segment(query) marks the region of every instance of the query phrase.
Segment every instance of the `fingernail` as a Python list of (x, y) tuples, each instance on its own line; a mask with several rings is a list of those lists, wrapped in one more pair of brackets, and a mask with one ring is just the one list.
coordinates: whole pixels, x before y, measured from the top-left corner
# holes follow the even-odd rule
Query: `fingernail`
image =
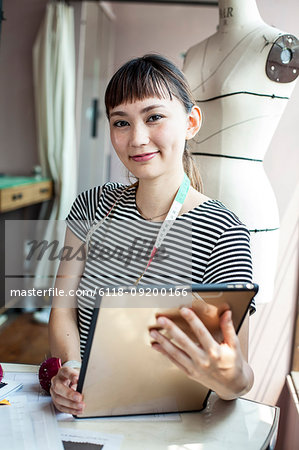
[(189, 312), (188, 308), (183, 307), (182, 309), (181, 307), (181, 312), (182, 314), (187, 316), (189, 313)]
[(73, 399), (75, 400), (73, 401), (80, 401), (80, 396), (81, 395), (78, 394), (74, 395)]
[(157, 321), (158, 324), (163, 326), (163, 324), (164, 326), (166, 322), (164, 318), (160, 317), (159, 317)]
[(157, 338), (157, 332), (153, 330), (150, 331), (150, 336), (153, 338)]
[(230, 309), (228, 312), (228, 319), (226, 320), (231, 321), (232, 319), (232, 313)]

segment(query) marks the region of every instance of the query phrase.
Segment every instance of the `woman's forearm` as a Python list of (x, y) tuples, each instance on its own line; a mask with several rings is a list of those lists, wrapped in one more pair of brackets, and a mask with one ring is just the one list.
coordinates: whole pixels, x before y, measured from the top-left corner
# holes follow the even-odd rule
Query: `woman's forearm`
[(62, 363), (71, 360), (81, 361), (80, 352), (80, 342), (77, 321), (77, 312), (76, 308), (52, 308), (49, 324), (49, 336), (50, 352), (53, 357), (59, 357), (62, 361)]
[[(77, 304), (75, 296), (69, 293), (75, 292), (79, 283), (84, 269), (85, 261), (81, 259), (73, 258), (70, 260), (62, 259), (59, 266), (55, 284), (55, 288), (64, 292), (64, 297), (53, 297), (52, 307), (49, 324), (49, 340), (51, 355), (54, 357), (58, 357), (64, 362), (71, 360), (75, 360), (80, 361), (80, 341), (77, 320)], [(71, 248), (75, 255), (82, 248), (82, 242), (73, 234), (71, 230), (67, 228), (64, 244), (65, 248)]]

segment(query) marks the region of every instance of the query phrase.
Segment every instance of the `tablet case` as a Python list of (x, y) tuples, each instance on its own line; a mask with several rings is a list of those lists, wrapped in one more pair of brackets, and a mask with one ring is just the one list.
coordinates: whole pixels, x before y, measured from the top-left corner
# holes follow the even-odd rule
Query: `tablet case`
[[(164, 356), (151, 348), (149, 330), (155, 323), (157, 314), (167, 315), (189, 334), (191, 339), (195, 339), (186, 326), (178, 311), (178, 307), (183, 305), (192, 306), (195, 312), (199, 301), (209, 305), (207, 313), (201, 318), (213, 335), (217, 327), (213, 319), (226, 309), (232, 309), (232, 320), (238, 333), (252, 299), (258, 290), (258, 285), (249, 284), (225, 284), (193, 285), (185, 291), (181, 291), (181, 295), (169, 295), (170, 289), (178, 289), (174, 287), (146, 287), (155, 290), (155, 295), (146, 299), (136, 295), (136, 287), (125, 289), (125, 295), (110, 295), (113, 288), (102, 292), (97, 297), (89, 335), (82, 363), (77, 390), (83, 394), (86, 406), (83, 414), (74, 417), (79, 418), (102, 417), (111, 416), (199, 411), (205, 407), (208, 399), (209, 389), (188, 377)], [(113, 292), (117, 292), (124, 288), (116, 287)], [(222, 337), (215, 335), (215, 339), (221, 341)], [(152, 303), (155, 307), (147, 307)]]

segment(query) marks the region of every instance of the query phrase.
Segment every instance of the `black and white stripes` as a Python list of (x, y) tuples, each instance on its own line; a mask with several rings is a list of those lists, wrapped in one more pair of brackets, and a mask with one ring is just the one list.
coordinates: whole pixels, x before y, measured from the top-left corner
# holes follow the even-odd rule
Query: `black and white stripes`
[[(155, 238), (161, 225), (157, 222), (149, 222), (143, 219), (136, 208), (136, 187), (134, 186), (125, 191), (125, 186), (118, 183), (108, 183), (101, 187), (96, 187), (80, 194), (75, 201), (67, 218), (68, 227), (84, 242), (91, 226), (100, 221), (107, 215), (113, 204), (118, 202), (101, 226), (91, 236), (89, 255), (86, 262), (84, 272), (78, 287), (85, 295), (77, 295), (78, 305), (79, 325), (82, 353), (85, 347), (92, 315), (94, 300), (92, 293), (95, 288), (118, 285), (132, 285), (144, 270)], [(171, 284), (252, 282), (252, 273), (249, 236), (248, 230), (233, 213), (216, 200), (209, 200), (177, 218), (174, 225), (166, 237), (160, 250), (142, 279), (142, 284)]]

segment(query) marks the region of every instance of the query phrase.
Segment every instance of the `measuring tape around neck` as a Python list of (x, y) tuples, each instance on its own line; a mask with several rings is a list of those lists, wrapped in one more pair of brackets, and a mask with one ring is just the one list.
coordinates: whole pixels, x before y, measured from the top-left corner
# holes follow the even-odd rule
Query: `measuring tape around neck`
[(171, 206), (166, 218), (163, 222), (159, 231), (147, 265), (142, 273), (135, 282), (134, 284), (137, 285), (144, 275), (151, 263), (157, 251), (162, 244), (162, 243), (173, 224), (177, 217), (180, 211), (187, 196), (189, 190), (190, 184), (190, 180), (186, 174), (184, 174), (184, 177), (179, 189)]
[[(134, 284), (137, 285), (144, 275), (146, 271), (150, 265), (155, 255), (173, 224), (177, 217), (181, 209), (189, 191), (190, 183), (188, 176), (184, 173), (184, 177), (173, 202), (167, 215), (161, 226), (159, 231), (153, 248), (151, 252), (149, 260), (142, 274), (137, 279)], [(95, 232), (108, 217), (115, 208), (118, 203), (125, 192), (133, 186), (128, 186), (120, 195), (118, 199), (114, 203), (111, 208), (106, 215), (106, 216), (92, 226), (88, 232), (86, 239), (87, 249), (89, 249), (89, 245), (92, 234)]]

